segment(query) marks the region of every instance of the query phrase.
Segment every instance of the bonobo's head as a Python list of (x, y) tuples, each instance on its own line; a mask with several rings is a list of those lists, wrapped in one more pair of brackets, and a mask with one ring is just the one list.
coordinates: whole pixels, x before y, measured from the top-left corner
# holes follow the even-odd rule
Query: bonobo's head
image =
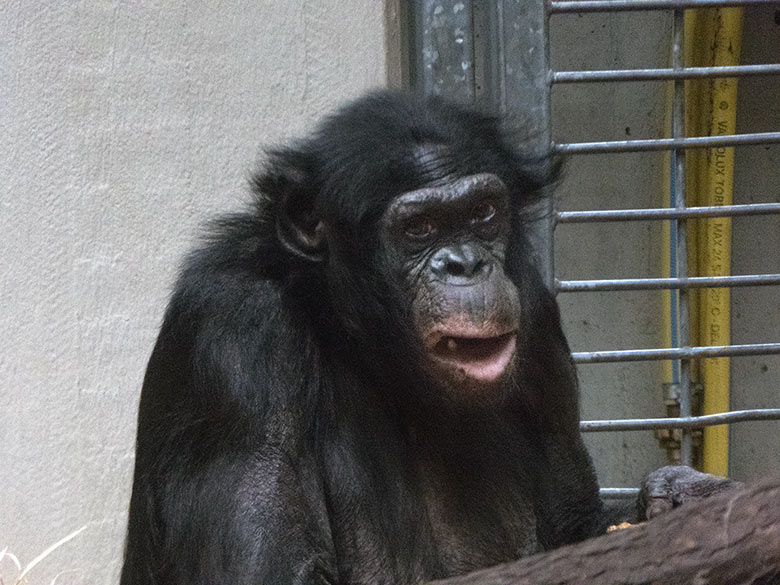
[(302, 306), (333, 327), (332, 343), (340, 336), (355, 341), (353, 353), (368, 367), (420, 380), (422, 375), (453, 397), (495, 395), (518, 368), (516, 354), (524, 335), (524, 316), (528, 311), (527, 280), (538, 289), (538, 277), (532, 268), (523, 234), (529, 205), (537, 201), (540, 190), (550, 180), (555, 165), (545, 158), (523, 156), (511, 145), (496, 119), (437, 99), (426, 99), (398, 93), (377, 92), (352, 103), (325, 121), (310, 139), (273, 155), (267, 170), (254, 181), (268, 238), (266, 269), (293, 284), (287, 290), (307, 289)]
[[(413, 324), (422, 352), (422, 366), (439, 382), (448, 389), (463, 391), (479, 391), (495, 386), (512, 373), (521, 311), (518, 289), (506, 273), (506, 256), (511, 231), (509, 191), (503, 181), (492, 172), (442, 178), (418, 189), (402, 193), (391, 202), (383, 215), (380, 229), (382, 246), (394, 275), (404, 283), (412, 310)], [(420, 148), (420, 159), (428, 161), (436, 160), (437, 148)]]

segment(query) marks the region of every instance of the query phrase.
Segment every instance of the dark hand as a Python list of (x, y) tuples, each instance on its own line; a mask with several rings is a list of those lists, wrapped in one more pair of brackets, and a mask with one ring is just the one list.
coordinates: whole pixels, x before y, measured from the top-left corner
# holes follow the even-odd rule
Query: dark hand
[(638, 501), (639, 516), (641, 520), (650, 519), (689, 501), (702, 499), (721, 492), (729, 490), (741, 489), (744, 485), (739, 482), (718, 476), (702, 473), (686, 466), (665, 466), (649, 474), (641, 489)]

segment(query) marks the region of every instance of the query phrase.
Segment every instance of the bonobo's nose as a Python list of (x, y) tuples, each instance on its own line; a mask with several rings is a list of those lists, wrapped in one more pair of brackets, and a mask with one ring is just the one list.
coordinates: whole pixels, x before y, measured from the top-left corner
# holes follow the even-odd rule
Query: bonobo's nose
[(435, 277), (444, 282), (455, 284), (473, 284), (480, 281), (489, 275), (492, 265), (483, 251), (470, 244), (457, 244), (443, 247), (435, 253), (430, 262), (431, 269)]

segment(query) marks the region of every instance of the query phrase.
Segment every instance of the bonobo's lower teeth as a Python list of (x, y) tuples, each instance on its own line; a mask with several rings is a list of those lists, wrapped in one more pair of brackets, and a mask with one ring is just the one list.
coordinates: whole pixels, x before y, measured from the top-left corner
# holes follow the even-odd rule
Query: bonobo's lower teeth
[(493, 382), (499, 379), (508, 368), (515, 354), (517, 338), (516, 332), (510, 332), (488, 337), (474, 336), (458, 336), (446, 335), (439, 338), (437, 342), (431, 349), (431, 357), (447, 367), (460, 373), (457, 375), (484, 382)]

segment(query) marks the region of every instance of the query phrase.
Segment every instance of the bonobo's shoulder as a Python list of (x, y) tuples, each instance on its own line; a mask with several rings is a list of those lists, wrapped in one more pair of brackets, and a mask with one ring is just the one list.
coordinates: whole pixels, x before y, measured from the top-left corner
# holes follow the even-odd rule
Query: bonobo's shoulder
[(267, 240), (275, 235), (270, 233), (266, 221), (252, 210), (248, 210), (220, 216), (210, 221), (203, 230), (200, 243), (185, 260), (183, 272), (192, 271), (237, 276), (241, 275), (261, 279), (268, 276), (263, 269), (269, 260), (267, 256), (269, 252)]
[(181, 305), (192, 310), (214, 312), (238, 310), (250, 297), (255, 307), (274, 302), (278, 295), (278, 288), (267, 268), (268, 264), (267, 253), (263, 244), (257, 218), (247, 212), (222, 217), (210, 223), (200, 244), (186, 256), (182, 264), (171, 301), (172, 305)]

